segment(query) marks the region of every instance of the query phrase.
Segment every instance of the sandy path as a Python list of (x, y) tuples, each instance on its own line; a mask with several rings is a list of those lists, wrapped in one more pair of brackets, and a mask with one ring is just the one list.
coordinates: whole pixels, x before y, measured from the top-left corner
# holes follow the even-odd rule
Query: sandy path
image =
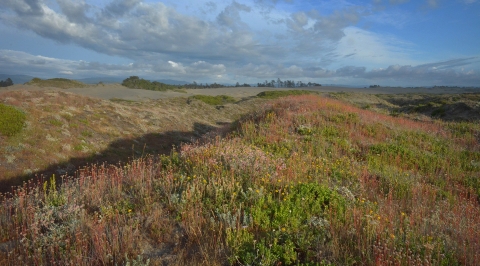
[[(184, 91), (186, 93), (170, 91), (162, 92), (143, 90), (130, 89), (118, 84), (90, 85), (84, 88), (61, 89), (52, 87), (42, 88), (37, 86), (23, 85), (20, 84), (4, 88), (0, 88), (0, 93), (4, 91), (21, 90), (49, 90), (69, 92), (86, 96), (108, 100), (114, 98), (137, 101), (144, 101), (150, 99), (157, 99), (179, 97), (188, 97), (194, 95), (209, 95), (213, 96), (220, 95), (228, 95), (234, 97), (241, 98), (253, 96), (263, 91), (280, 90), (289, 90), (292, 88), (239, 87), (235, 87), (212, 89), (189, 89)], [(358, 88), (336, 87), (322, 86), (320, 87), (298, 88), (301, 89), (322, 92), (359, 92), (373, 94), (388, 94), (411, 93), (431, 93), (435, 94), (446, 93), (451, 93), (480, 92), (480, 90), (469, 89), (423, 88), (395, 88), (391, 87), (385, 88)]]

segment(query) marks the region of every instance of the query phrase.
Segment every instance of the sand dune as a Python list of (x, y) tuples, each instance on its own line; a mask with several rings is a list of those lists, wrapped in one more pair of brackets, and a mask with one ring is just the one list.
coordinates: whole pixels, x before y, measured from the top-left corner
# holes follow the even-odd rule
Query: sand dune
[[(118, 84), (112, 84), (90, 85), (88, 87), (80, 88), (61, 89), (52, 87), (40, 87), (36, 86), (19, 84), (4, 88), (0, 88), (0, 94), (2, 91), (21, 90), (49, 90), (69, 92), (76, 94), (103, 99), (110, 99), (115, 98), (127, 100), (140, 101), (168, 98), (181, 97), (188, 97), (194, 95), (229, 95), (235, 97), (241, 98), (253, 96), (263, 91), (278, 90), (289, 90), (292, 88), (276, 88), (254, 87), (233, 87), (213, 89), (186, 89), (181, 91), (169, 91), (163, 92), (144, 90), (130, 89)], [(322, 86), (318, 87), (298, 88), (301, 89), (322, 92), (358, 92), (376, 94), (422, 93), (434, 93), (432, 94), (451, 93), (480, 92), (480, 89), (446, 88), (397, 88), (393, 87), (367, 88), (355, 88), (341, 87)]]

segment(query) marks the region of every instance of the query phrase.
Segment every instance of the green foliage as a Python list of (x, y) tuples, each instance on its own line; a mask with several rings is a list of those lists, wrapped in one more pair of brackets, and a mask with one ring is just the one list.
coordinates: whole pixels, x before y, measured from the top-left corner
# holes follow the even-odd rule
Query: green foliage
[(138, 254), (136, 259), (129, 259), (127, 254), (125, 254), (125, 258), (126, 262), (125, 261), (125, 266), (148, 266), (150, 263), (150, 259), (144, 260), (142, 256)]
[(279, 91), (267, 91), (261, 92), (256, 96), (258, 97), (266, 99), (274, 99), (282, 97), (284, 97), (292, 95), (299, 95), (312, 94), (316, 93), (314, 91), (304, 90), (287, 90), (283, 91), (277, 90)]
[(12, 136), (18, 133), (23, 129), (26, 119), (26, 115), (22, 112), (11, 106), (5, 105), (0, 103), (0, 134), (7, 136)]
[(329, 118), (330, 121), (338, 123), (354, 123), (359, 121), (359, 118), (357, 114), (353, 113), (340, 113), (342, 114), (337, 114), (330, 117)]
[[(403, 118), (395, 118), (346, 105), (335, 100), (312, 96), (286, 98), (268, 104), (238, 122), (238, 131), (227, 137), (199, 144), (186, 144), (174, 149), (171, 154), (144, 158), (117, 165), (93, 165), (82, 170), (76, 179), (66, 180), (57, 188), (53, 179), (38, 189), (21, 190), (5, 200), (0, 209), (0, 236), (4, 242), (20, 240), (6, 265), (64, 264), (133, 265), (149, 264), (148, 260), (137, 255), (157, 242), (176, 249), (162, 248), (163, 256), (192, 264), (231, 265), (405, 265), (413, 264), (444, 265), (479, 265), (479, 233), (474, 230), (480, 223), (480, 210), (474, 194), (480, 195), (480, 155), (477, 138), (479, 130), (477, 123), (423, 123)], [(88, 146), (80, 143), (74, 150), (84, 150)], [(88, 136), (88, 131), (80, 131), (83, 136)]]
[(47, 206), (58, 207), (63, 205), (66, 203), (66, 199), (65, 199), (63, 194), (58, 191), (57, 192), (56, 180), (54, 175), (50, 178), (50, 182), (46, 181), (44, 182), (43, 187), (44, 195), (45, 199), (45, 203)]
[(142, 79), (137, 76), (130, 76), (130, 77), (124, 80), (123, 79), (122, 85), (129, 88), (136, 89), (140, 89), (156, 91), (162, 91), (173, 90), (178, 89), (178, 87), (173, 85), (165, 84), (160, 82), (154, 81), (152, 82), (148, 80)]
[(93, 133), (89, 131), (82, 131), (81, 134), (83, 137), (92, 137), (93, 135)]
[(83, 151), (86, 147), (86, 145), (80, 143), (80, 144), (75, 145), (73, 148), (75, 151)]
[(13, 85), (13, 81), (9, 78), (8, 77), (5, 81), (1, 80), (0, 83), (0, 87), (6, 87), (11, 86)]
[(51, 119), (50, 121), (49, 119), (49, 123), (52, 125), (57, 126), (62, 126), (63, 123), (60, 121), (55, 119)]
[(297, 128), (297, 133), (304, 136), (308, 136), (313, 134), (313, 131), (311, 127), (303, 125), (302, 125)]
[(236, 261), (242, 264), (251, 265), (289, 265), (312, 262), (317, 254), (311, 251), (327, 244), (331, 238), (329, 228), (331, 223), (326, 218), (328, 212), (330, 218), (341, 220), (346, 209), (346, 201), (340, 195), (326, 187), (315, 183), (295, 185), (283, 192), (270, 193), (258, 198), (251, 208), (252, 223), (249, 227), (227, 232), (227, 240), (233, 251), (230, 261)]
[(122, 99), (114, 97), (115, 98), (111, 98), (110, 101), (120, 103), (132, 103), (136, 102), (134, 100)]
[(446, 111), (444, 107), (439, 107), (441, 108), (438, 108), (434, 110), (432, 110), (434, 111), (430, 114), (435, 117), (435, 116), (442, 117), (446, 115)]
[(67, 79), (61, 78), (55, 78), (51, 79), (43, 80), (39, 78), (33, 78), (32, 80), (26, 83), (26, 84), (30, 85), (34, 85), (42, 87), (53, 87), (65, 89), (72, 88), (81, 88), (89, 86), (81, 82), (74, 80)]
[(204, 95), (195, 95), (188, 98), (195, 99), (202, 101), (207, 104), (212, 105), (222, 105), (228, 103), (233, 103), (237, 101), (233, 98), (233, 97), (225, 95), (212, 96)]

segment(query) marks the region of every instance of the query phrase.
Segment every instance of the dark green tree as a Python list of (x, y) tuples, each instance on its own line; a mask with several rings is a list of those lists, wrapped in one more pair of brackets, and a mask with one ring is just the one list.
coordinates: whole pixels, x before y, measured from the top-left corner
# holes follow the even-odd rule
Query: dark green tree
[(13, 85), (13, 81), (9, 78), (8, 77), (5, 81), (1, 80), (3, 81), (0, 81), (0, 87), (6, 87), (11, 86)]

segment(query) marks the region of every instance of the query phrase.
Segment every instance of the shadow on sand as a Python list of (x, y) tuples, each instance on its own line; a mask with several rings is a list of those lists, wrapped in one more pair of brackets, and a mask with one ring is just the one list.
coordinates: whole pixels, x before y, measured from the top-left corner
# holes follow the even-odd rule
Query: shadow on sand
[(0, 193), (12, 193), (16, 187), (23, 185), (30, 186), (42, 183), (54, 175), (60, 181), (61, 177), (70, 176), (75, 176), (76, 171), (86, 166), (94, 164), (114, 164), (125, 163), (133, 159), (148, 155), (168, 155), (179, 148), (183, 143), (192, 143), (200, 139), (210, 132), (214, 132), (214, 135), (221, 135), (221, 132), (229, 131), (230, 123), (218, 123), (219, 127), (199, 123), (195, 123), (192, 131), (172, 131), (148, 134), (135, 138), (126, 138), (117, 140), (109, 144), (108, 148), (93, 155), (82, 157), (76, 157), (60, 163), (51, 165), (46, 168), (31, 174), (18, 176), (5, 180), (0, 180)]

